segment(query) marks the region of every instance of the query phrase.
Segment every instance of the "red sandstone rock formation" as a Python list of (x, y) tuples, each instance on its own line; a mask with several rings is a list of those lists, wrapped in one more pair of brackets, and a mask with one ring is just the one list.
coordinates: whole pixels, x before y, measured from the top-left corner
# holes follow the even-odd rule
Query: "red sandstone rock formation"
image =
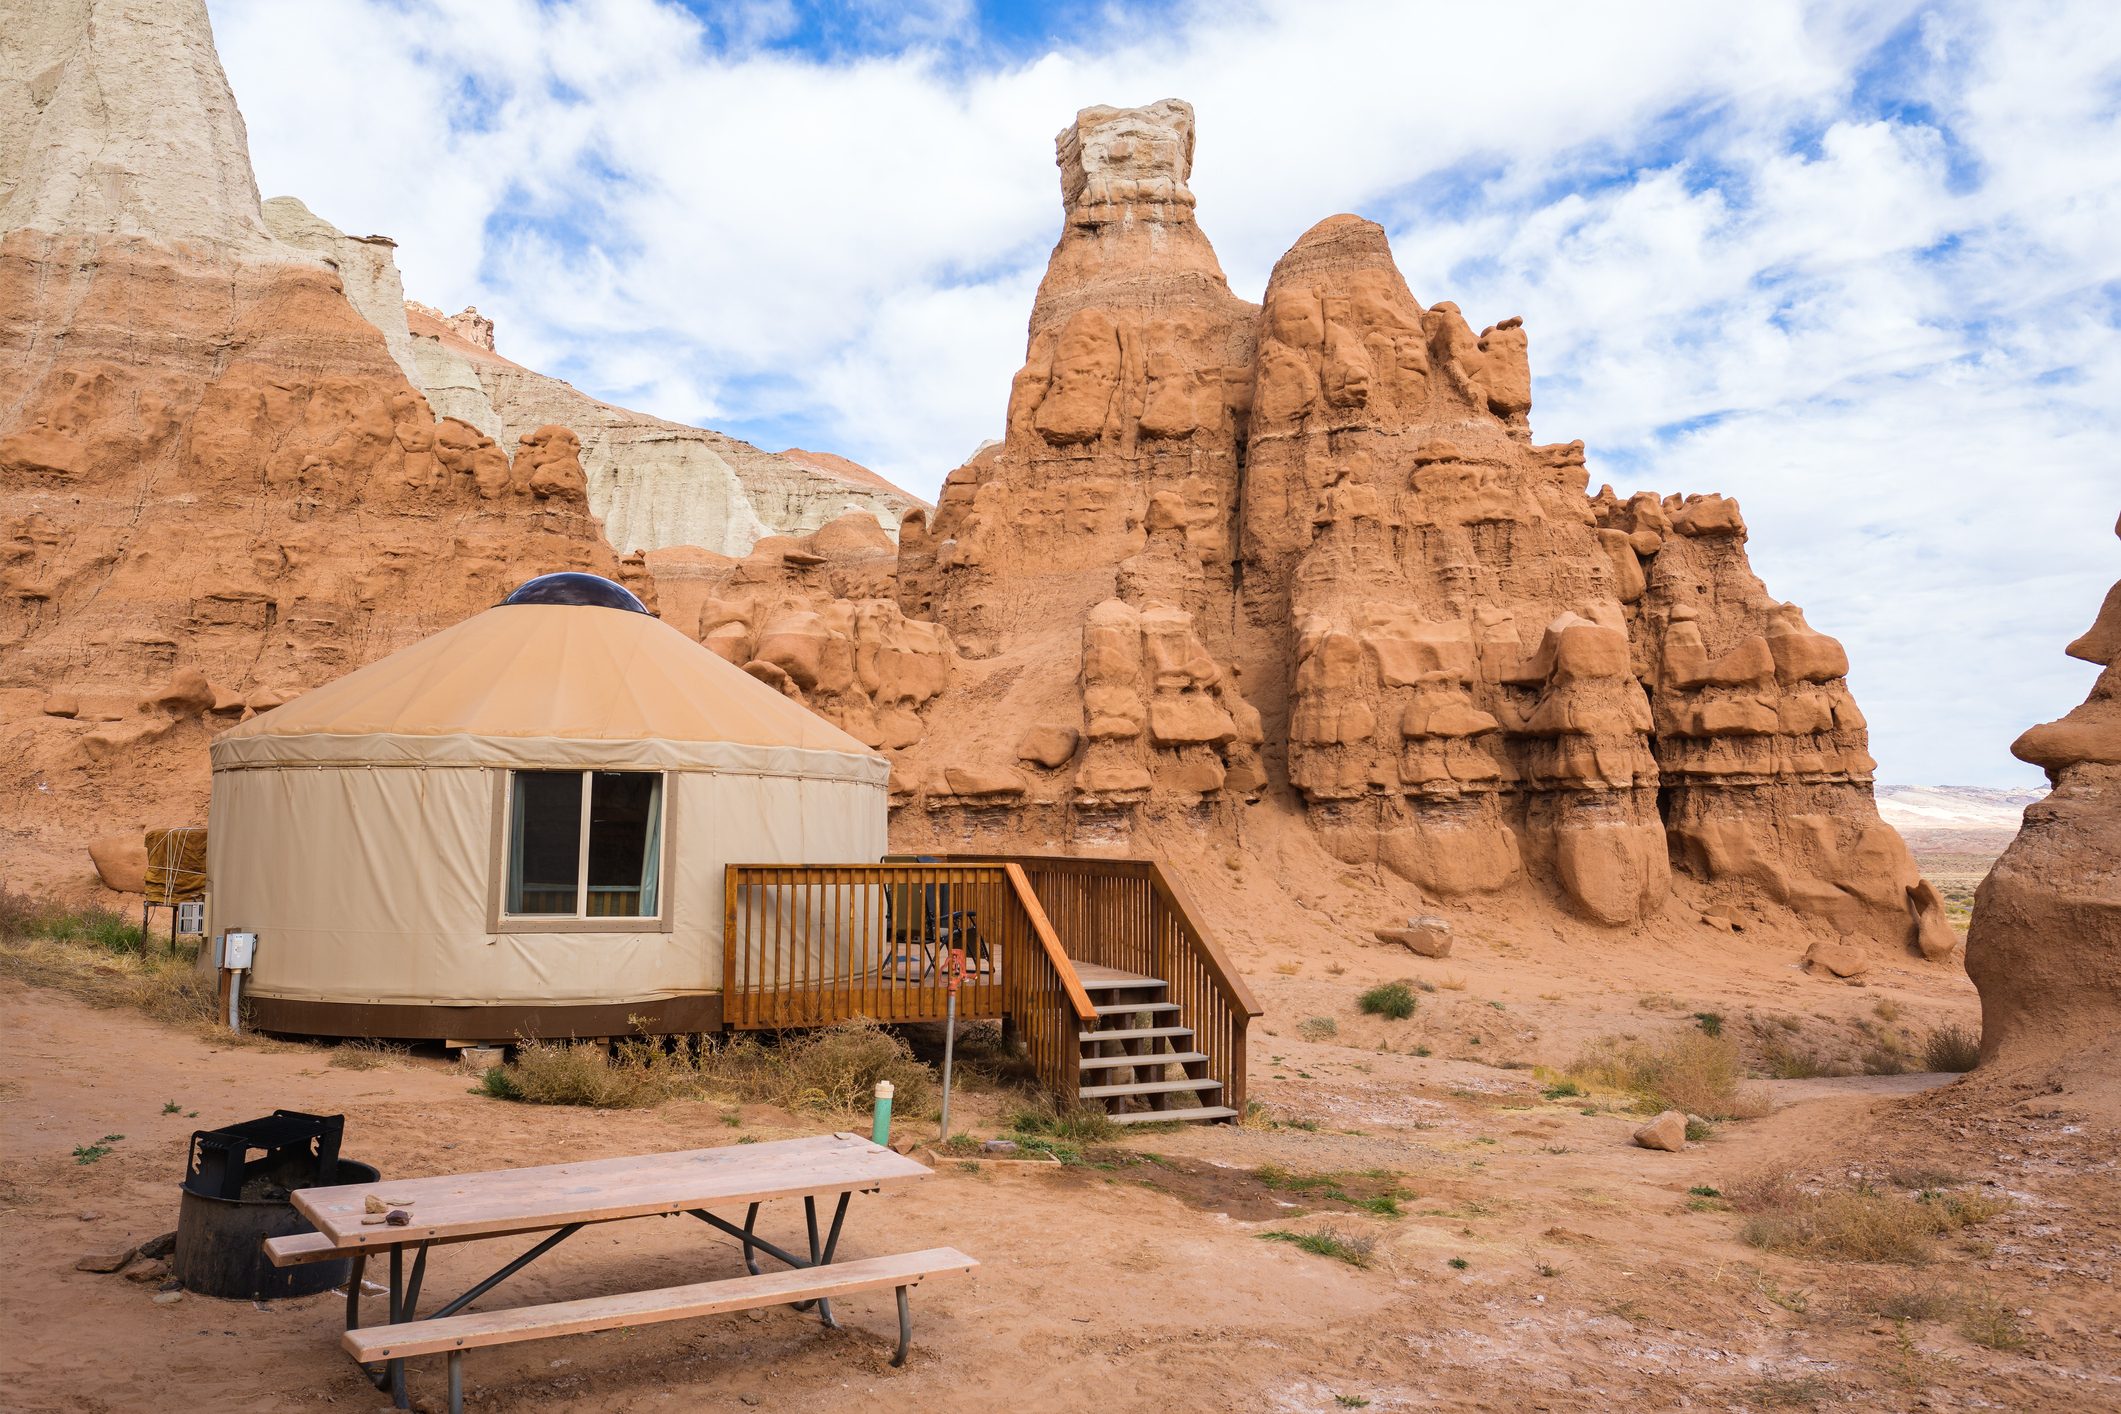
[(2121, 1023), (2121, 581), (2109, 591), (2092, 628), (2065, 651), (2103, 668), (2087, 700), (2061, 719), (2029, 729), (2013, 744), (2014, 755), (2045, 770), (2054, 788), (2046, 798), (2026, 807), (2022, 829), (1978, 889), (1965, 961), (1983, 999), (1982, 1070), (2045, 1071), (2053, 1082), (2067, 1087), (2077, 1074), (2097, 1078), (2094, 1088), (2111, 1096), (2114, 1040)]
[[(1319, 223), (1280, 260), (1259, 309), (1232, 295), (1192, 212), (1192, 111), (1172, 100), (1141, 109), (1088, 108), (1058, 139), (1064, 226), (1035, 305), (1003, 436), (950, 476), (932, 522), (911, 518), (902, 533), (897, 592), (906, 612), (941, 622), (968, 655), (902, 762), (901, 833), (911, 840), (1035, 834), (1057, 845), (1121, 840), (1246, 821), (1300, 822), (1339, 861), (1386, 868), (1431, 898), (1464, 900), (1534, 890), (1599, 925), (1633, 925), (1661, 914), (1678, 889), (1694, 903), (1727, 897), (1792, 908), (1816, 926), (1945, 955), (1953, 945), (1940, 905), (1870, 801), (1871, 762), (1839, 645), (1769, 596), (1747, 568), (1739, 507), (1723, 497), (1588, 496), (1582, 444), (1532, 444), (1527, 334), (1514, 318), (1476, 333), (1453, 304), (1420, 305), (1403, 282), (1377, 225), (1345, 214)], [(986, 808), (1002, 794), (1021, 803), (1010, 816)]]

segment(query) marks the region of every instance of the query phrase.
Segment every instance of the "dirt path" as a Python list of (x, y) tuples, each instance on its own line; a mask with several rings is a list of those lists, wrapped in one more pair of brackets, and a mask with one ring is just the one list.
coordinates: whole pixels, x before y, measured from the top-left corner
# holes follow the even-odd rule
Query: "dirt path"
[[(949, 1242), (983, 1260), (977, 1275), (916, 1293), (914, 1356), (905, 1371), (889, 1370), (890, 1296), (845, 1300), (838, 1334), (787, 1309), (480, 1353), (466, 1363), (475, 1408), (587, 1411), (765, 1407), (836, 1412), (874, 1396), (916, 1408), (1300, 1410), (1454, 1408), (1886, 1407), (2118, 1403), (2111, 1259), (2078, 1240), (2075, 1267), (2052, 1260), (2063, 1232), (2116, 1234), (2110, 1149), (2101, 1208), (2094, 1160), (2050, 1162), (1992, 1236), (1990, 1256), (1907, 1271), (1797, 1266), (1739, 1243), (1733, 1215), (1688, 1194), (1765, 1165), (1808, 1161), (1824, 1135), (1877, 1135), (1877, 1114), (1936, 1078), (1787, 1083), (1781, 1109), (1677, 1156), (1629, 1146), (1630, 1119), (1542, 1101), (1528, 1076), (1452, 1060), (1317, 1047), (1299, 1074), (1278, 1038), (1262, 1055), (1259, 1084), (1279, 1110), (1309, 1106), (1319, 1128), (1195, 1128), (1136, 1137), (1097, 1166), (942, 1165), (937, 1179), (901, 1194), (857, 1200), (844, 1249), (850, 1256)], [(23, 1410), (229, 1409), (378, 1408), (383, 1403), (336, 1351), (340, 1303), (330, 1296), (258, 1306), (195, 1296), (157, 1305), (152, 1288), (72, 1269), (82, 1251), (169, 1228), (188, 1133), (283, 1106), (347, 1114), (348, 1153), (404, 1176), (767, 1138), (831, 1126), (758, 1108), (732, 1129), (715, 1103), (618, 1114), (514, 1105), (471, 1094), (461, 1073), (421, 1062), (352, 1072), (313, 1047), (217, 1048), (187, 1033), (10, 983), (0, 990), (0, 1321), (11, 1334), (2, 1406)], [(644, 1220), (584, 1234), (518, 1279), (513, 1302), (737, 1271), (734, 1246), (691, 1225)], [(1862, 1280), (1984, 1283), (2036, 1307), (2032, 1349), (1992, 1352), (1940, 1326), (1881, 1322), (1843, 1305)], [(1301, 1196), (1252, 1172), (1269, 1165), (1297, 1174), (1382, 1172), (1367, 1181), (1404, 1192), (1398, 1220), (1347, 1210), (1307, 1217)], [(1376, 1245), (1366, 1271), (1259, 1236), (1324, 1223)], [(429, 1290), (457, 1289), (496, 1263), (495, 1253), (438, 1248)], [(74, 1148), (116, 1134), (106, 1158), (77, 1164)], [(437, 1392), (439, 1365), (414, 1365), (415, 1391)], [(994, 1102), (967, 1099), (975, 1125)]]

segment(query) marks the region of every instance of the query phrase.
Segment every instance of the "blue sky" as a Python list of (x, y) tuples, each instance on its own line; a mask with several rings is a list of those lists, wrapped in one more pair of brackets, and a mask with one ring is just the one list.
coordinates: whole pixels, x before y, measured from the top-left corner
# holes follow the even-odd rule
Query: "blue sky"
[(617, 402), (752, 439), (841, 452), (925, 494), (1000, 424), (1031, 298), (1059, 225), (1052, 136), (1080, 106), (1186, 97), (1199, 113), (1198, 214), (1238, 294), (1258, 299), (1274, 259), (1317, 219), (1347, 209), (1383, 222), (1417, 299), (1457, 301), (1477, 326), (1520, 313), (1531, 333), (1537, 438), (1587, 441), (1594, 486), (1735, 494), (1746, 510), (1755, 570), (1848, 646), (1883, 780), (2003, 785), (2039, 779), (2006, 753), (2017, 732), (2082, 700), (2092, 672), (2061, 656), (2121, 568), (2121, 86), (2121, 6), (2108, 3), (1552, 3), (1446, 8), (1324, 0), (1069, 6), (632, 0), (209, 0), (265, 196), (295, 194), (345, 230), (391, 234), (411, 297), (493, 315), (502, 352)]

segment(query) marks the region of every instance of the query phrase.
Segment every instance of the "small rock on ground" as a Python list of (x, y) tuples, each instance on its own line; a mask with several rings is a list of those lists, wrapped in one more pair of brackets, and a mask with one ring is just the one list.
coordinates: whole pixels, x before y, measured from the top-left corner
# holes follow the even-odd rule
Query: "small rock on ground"
[(76, 1270), (97, 1273), (109, 1273), (121, 1270), (136, 1256), (138, 1248), (129, 1246), (95, 1250), (85, 1254), (75, 1264)]
[(1645, 1148), (1669, 1152), (1679, 1152), (1685, 1150), (1687, 1118), (1684, 1113), (1676, 1110), (1667, 1110), (1635, 1131), (1632, 1142)]

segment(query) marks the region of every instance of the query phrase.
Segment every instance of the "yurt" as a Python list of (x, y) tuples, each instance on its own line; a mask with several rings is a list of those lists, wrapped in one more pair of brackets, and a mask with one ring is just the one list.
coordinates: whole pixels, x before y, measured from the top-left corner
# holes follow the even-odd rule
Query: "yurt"
[(712, 1030), (720, 1025), (724, 866), (731, 863), (875, 862), (886, 848), (888, 762), (861, 743), (652, 616), (619, 584), (573, 573), (533, 579), (504, 603), (223, 733), (213, 744), (208, 868), (214, 929), (253, 932), (259, 941), (244, 993), (257, 1028), (302, 1034), (481, 1041)]

